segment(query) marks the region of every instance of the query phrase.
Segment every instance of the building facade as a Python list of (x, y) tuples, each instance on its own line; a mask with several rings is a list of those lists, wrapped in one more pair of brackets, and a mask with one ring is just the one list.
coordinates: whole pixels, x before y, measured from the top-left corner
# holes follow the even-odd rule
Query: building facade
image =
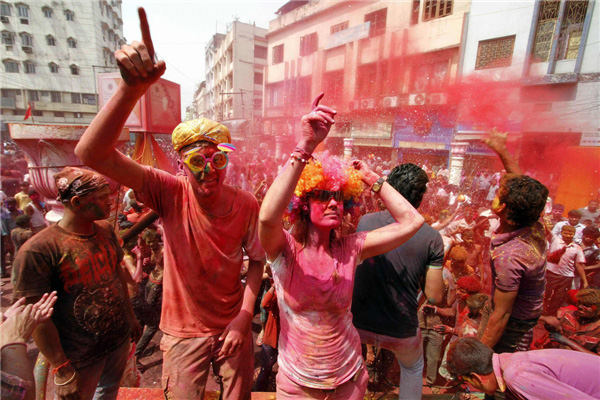
[(321, 1), (289, 2), (280, 9), (278, 18), (271, 21), (268, 35), (269, 53), (265, 85), (264, 125), (265, 135), (284, 136), (285, 142), (294, 143), (299, 133), (300, 116), (308, 111), (313, 98), (321, 91), (325, 92), (323, 103), (333, 106), (338, 112), (335, 127), (328, 139), (328, 146), (338, 154), (344, 142), (353, 144), (355, 154), (362, 155), (375, 153), (385, 159), (409, 161), (425, 156), (447, 160), (450, 149), (453, 110), (448, 104), (445, 91), (457, 78), (461, 40), (470, 2), (416, 0), (411, 2), (361, 1)]
[(224, 123), (230, 130), (235, 141), (243, 138), (246, 142), (258, 134), (262, 127), (263, 78), (267, 55), (266, 29), (234, 20), (228, 27), (227, 34), (215, 34), (205, 49), (206, 59), (206, 71), (205, 104), (207, 117)]
[[(559, 1), (537, 0), (529, 2), (473, 2), (468, 18), (468, 31), (465, 36), (464, 53), (461, 75), (494, 81), (504, 88), (503, 94), (506, 98), (505, 116), (514, 127), (512, 132), (513, 152), (519, 155), (519, 161), (524, 171), (535, 171), (539, 179), (547, 185), (563, 204), (578, 208), (587, 205), (587, 200), (596, 197), (600, 178), (597, 166), (600, 162), (600, 48), (598, 44), (600, 35), (600, 8), (595, 0), (571, 1), (563, 0)], [(478, 142), (483, 133), (464, 120), (459, 122), (454, 141), (469, 143), (469, 147)], [(574, 198), (584, 197), (579, 204)]]
[(78, 1), (44, 2), (23, 0), (10, 2), (0, 1), (0, 26), (2, 37), (2, 67), (0, 71), (2, 134), (6, 134), (6, 122), (22, 122), (28, 106), (31, 106), (33, 123), (76, 124), (89, 124), (98, 110), (97, 101), (96, 74), (100, 72), (114, 72), (116, 68), (113, 52), (125, 43), (120, 0)]

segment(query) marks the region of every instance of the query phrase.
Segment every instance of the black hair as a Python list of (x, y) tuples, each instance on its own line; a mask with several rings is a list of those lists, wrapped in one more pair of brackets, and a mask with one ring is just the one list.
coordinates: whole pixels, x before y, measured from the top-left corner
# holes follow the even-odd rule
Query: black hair
[(484, 344), (478, 338), (466, 338), (464, 337), (457, 340), (449, 346), (447, 357), (447, 368), (450, 373), (456, 376), (460, 375), (467, 376), (474, 373), (482, 375), (486, 375), (493, 372), (493, 366), (492, 362), (493, 350)]
[(582, 231), (582, 237), (585, 236), (593, 238), (594, 242), (598, 237), (600, 237), (600, 233), (599, 229), (592, 226), (587, 226), (589, 227), (585, 227)]
[(16, 217), (15, 222), (17, 226), (21, 228), (25, 228), (29, 226), (30, 218), (30, 216), (28, 215), (20, 215)]
[(423, 169), (412, 163), (407, 163), (396, 166), (392, 169), (386, 181), (407, 200), (413, 207), (418, 208), (420, 205), (426, 190), (429, 179), (426, 172)]
[(540, 182), (526, 175), (508, 174), (502, 178), (500, 189), (498, 195), (500, 202), (506, 205), (507, 217), (508, 222), (519, 227), (524, 227), (533, 225), (539, 219), (541, 214), (545, 207), (548, 195), (548, 189)]

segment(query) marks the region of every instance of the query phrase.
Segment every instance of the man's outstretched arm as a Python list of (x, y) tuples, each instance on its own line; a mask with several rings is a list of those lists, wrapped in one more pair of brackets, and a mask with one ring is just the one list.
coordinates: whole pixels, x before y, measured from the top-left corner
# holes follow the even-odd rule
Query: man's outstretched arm
[(496, 152), (499, 157), (500, 158), (507, 173), (512, 173), (521, 175), (522, 171), (517, 161), (508, 151), (506, 147), (506, 143), (508, 134), (506, 133), (498, 132), (495, 128), (488, 132), (488, 135), (483, 141), (486, 145)]
[(115, 146), (120, 133), (128, 117), (136, 103), (148, 89), (154, 83), (164, 74), (166, 67), (164, 61), (154, 62), (154, 50), (145, 11), (140, 7), (139, 12), (142, 35), (142, 42), (134, 42), (130, 45), (125, 45), (114, 54), (123, 79), (120, 83), (116, 92), (94, 119), (84, 134), (76, 147), (75, 152), (82, 162), (101, 173), (135, 190), (141, 190), (143, 182), (143, 167), (116, 150)]

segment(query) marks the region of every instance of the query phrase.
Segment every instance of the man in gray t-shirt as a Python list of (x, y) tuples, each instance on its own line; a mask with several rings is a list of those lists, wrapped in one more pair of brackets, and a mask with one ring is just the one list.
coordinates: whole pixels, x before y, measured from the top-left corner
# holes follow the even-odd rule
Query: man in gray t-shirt
[[(395, 353), (401, 366), (400, 398), (420, 398), (422, 390), (423, 350), (417, 315), (418, 307), (417, 297), (422, 288), (430, 303), (437, 304), (441, 302), (444, 290), (442, 271), (444, 254), (443, 242), (439, 233), (428, 225), (424, 223), (419, 231), (404, 244), (385, 254), (365, 260), (356, 270), (352, 306), (353, 322), (359, 333), (363, 343), (376, 344)], [(408, 163), (395, 167), (390, 173), (387, 179), (388, 183), (400, 193), (416, 208), (421, 204), (428, 180), (427, 174), (418, 166)], [(394, 221), (388, 210), (363, 216), (358, 225), (357, 231), (370, 231), (390, 224)]]

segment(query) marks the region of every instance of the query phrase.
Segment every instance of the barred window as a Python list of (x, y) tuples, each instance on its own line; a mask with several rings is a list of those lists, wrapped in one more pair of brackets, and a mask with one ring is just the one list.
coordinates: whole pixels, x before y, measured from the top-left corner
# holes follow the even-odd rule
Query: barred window
[(370, 22), (370, 26), (369, 37), (373, 37), (378, 36), (384, 34), (386, 29), (387, 13), (387, 8), (385, 8), (365, 15), (364, 20), (366, 22)]
[(341, 31), (348, 29), (349, 25), (349, 21), (347, 21), (331, 26), (330, 30), (330, 34), (334, 34)]
[(568, 1), (566, 7), (563, 22), (562, 20), (556, 57), (557, 60), (576, 59), (578, 54), (580, 44), (583, 30), (583, 26), (588, 6), (588, 0), (583, 1)]
[(533, 62), (548, 62), (550, 53), (552, 46), (552, 40), (556, 26), (560, 5), (560, 1), (550, 0), (552, 1), (544, 0), (540, 5), (533, 52)]
[(502, 67), (506, 67), (511, 65), (515, 41), (516, 35), (503, 37), (479, 42), (476, 64), (475, 69), (481, 69)]
[(453, 4), (453, 0), (426, 0), (424, 6), (423, 21), (427, 21), (439, 18), (445, 17), (452, 14)]
[(311, 54), (317, 51), (318, 47), (318, 37), (316, 32), (300, 37), (300, 56), (306, 56)]
[(26, 61), (22, 64), (24, 64), (24, 69), (26, 74), (34, 74), (36, 73), (35, 66), (32, 62)]
[(284, 56), (284, 46), (282, 43), (281, 45), (275, 46), (273, 47), (272, 62), (274, 64), (278, 64), (283, 62)]

